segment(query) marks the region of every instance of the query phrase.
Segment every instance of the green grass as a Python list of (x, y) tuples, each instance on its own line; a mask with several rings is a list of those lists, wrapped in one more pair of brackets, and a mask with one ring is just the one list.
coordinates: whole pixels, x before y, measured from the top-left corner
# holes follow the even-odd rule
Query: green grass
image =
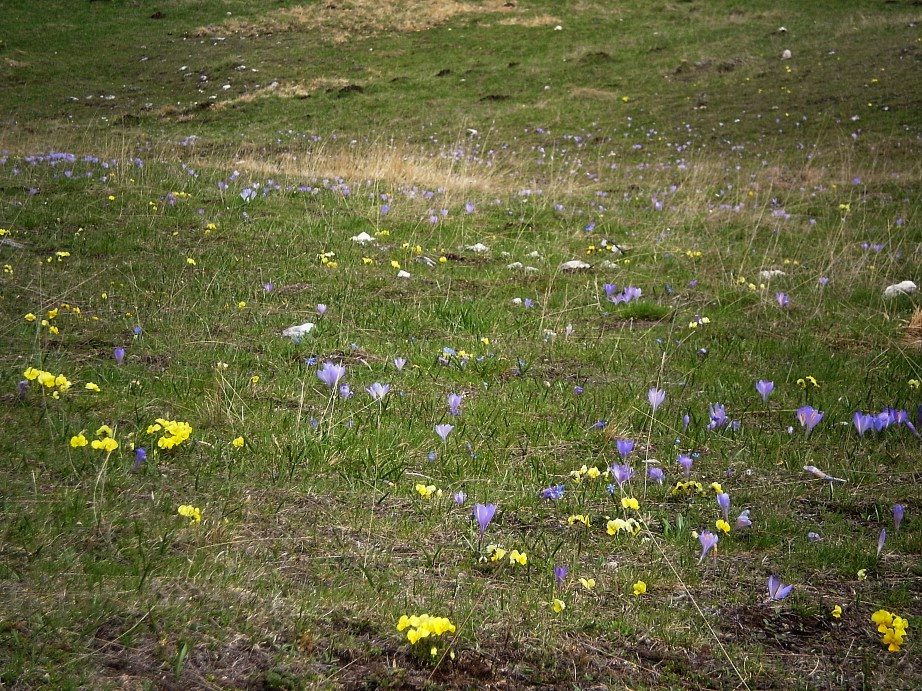
[[(198, 37), (197, 30), (231, 18), (264, 24), (274, 16), (254, 2), (107, 2), (9, 7), (0, 46), (0, 227), (8, 230), (0, 247), (0, 409), (3, 418), (0, 562), (0, 684), (12, 687), (474, 687), (498, 683), (543, 687), (918, 686), (919, 439), (899, 425), (858, 438), (851, 415), (894, 406), (918, 422), (922, 358), (900, 338), (918, 297), (883, 298), (884, 286), (919, 276), (919, 13), (908, 4), (822, 3), (533, 3), (511, 9), (485, 3), (421, 31), (399, 32), (328, 10), (323, 22), (269, 33)], [(572, 470), (610, 467), (619, 437), (636, 440), (629, 491), (642, 509), (625, 512), (602, 478), (574, 481)], [(402, 613), (448, 616), (458, 629), (432, 660), (427, 641), (413, 648), (395, 627)], [(731, 518), (750, 508), (753, 528), (732, 531), (703, 562), (694, 535), (720, 518), (712, 481), (731, 495)], [(911, 620), (905, 648), (888, 654), (869, 619), (881, 607)], [(158, 417), (190, 422), (192, 438), (168, 452), (147, 431)], [(315, 372), (327, 360), (344, 365), (353, 398), (333, 399)], [(678, 454), (692, 454), (702, 493), (674, 494)], [(30, 365), (74, 382), (56, 399), (36, 381), (16, 389)], [(110, 425), (120, 446), (113, 454), (69, 442)], [(772, 572), (795, 587), (790, 599), (768, 605), (765, 581)], [(527, 552), (525, 567), (489, 561), (490, 544)], [(794, 411), (808, 403), (826, 414), (811, 435), (800, 429)], [(482, 541), (471, 514), (475, 502), (499, 505)], [(606, 299), (605, 284), (642, 288), (641, 299), (618, 305)], [(640, 517), (639, 535), (607, 535), (608, 518)], [(718, 402), (740, 426), (708, 431), (709, 406)], [(309, 320), (318, 326), (298, 344), (280, 336), (281, 329)], [(847, 482), (830, 486), (802, 471), (810, 463)], [(643, 480), (648, 460), (659, 459), (666, 485)], [(392, 386), (381, 404), (364, 392), (375, 381)], [(757, 378), (776, 383), (768, 404), (754, 392)], [(655, 385), (667, 394), (653, 416), (646, 393)], [(186, 503), (202, 509), (201, 524), (176, 514)], [(557, 267), (576, 257), (593, 268), (569, 273)], [(893, 529), (891, 507), (908, 506), (900, 532)], [(541, 489), (563, 483), (563, 498), (544, 501)], [(449, 415), (448, 394), (464, 395), (459, 417)], [(568, 578), (555, 591), (553, 566), (568, 564)], [(444, 444), (432, 429), (442, 422), (455, 425)], [(435, 485), (442, 494), (425, 500), (415, 485)], [(378, 239), (364, 248), (349, 239), (363, 231)], [(567, 523), (574, 514), (590, 516), (591, 528)], [(135, 446), (147, 448), (147, 460), (135, 468)]]

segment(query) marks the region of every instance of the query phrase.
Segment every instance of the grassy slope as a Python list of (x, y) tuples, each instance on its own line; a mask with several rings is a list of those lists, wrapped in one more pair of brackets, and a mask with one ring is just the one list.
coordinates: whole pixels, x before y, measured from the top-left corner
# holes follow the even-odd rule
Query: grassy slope
[[(918, 407), (919, 355), (899, 346), (899, 327), (913, 303), (880, 298), (884, 284), (918, 276), (918, 12), (903, 4), (800, 7), (800, 3), (636, 3), (608, 9), (547, 3), (503, 15), (463, 15), (426, 32), (362, 38), (331, 47), (316, 30), (216, 41), (190, 38), (194, 28), (253, 11), (253, 3), (100, 3), (7, 9), (0, 96), (4, 115), (1, 223), (25, 249), (3, 246), (2, 347), (7, 392), (33, 363), (78, 382), (63, 399), (6, 396), (3, 488), (3, 681), (11, 685), (157, 683), (187, 685), (425, 683), (432, 668), (411, 658), (392, 625), (403, 612), (447, 613), (460, 626), (459, 661), (433, 673), (437, 682), (590, 685), (626, 676), (633, 685), (781, 685), (913, 684), (916, 617), (905, 653), (886, 656), (867, 620), (879, 605), (909, 616), (918, 610), (917, 441), (903, 429), (859, 440), (847, 424), (853, 411)], [(615, 459), (611, 438), (637, 438), (640, 458), (659, 458), (674, 483), (677, 452), (699, 451), (694, 477), (723, 483), (737, 509), (751, 507), (755, 528), (721, 540), (718, 559), (699, 565), (691, 530), (714, 524), (714, 498), (682, 499), (634, 480), (651, 531), (640, 540), (606, 536), (604, 517), (621, 513), (600, 482), (573, 486), (558, 505), (540, 501), (536, 493), (585, 463), (603, 468)], [(69, 449), (70, 436), (108, 422), (123, 444), (151, 442), (145, 427), (161, 414), (193, 423), (193, 444), (131, 472), (131, 454)], [(487, 538), (530, 553), (527, 570), (478, 564), (468, 508), (474, 500), (500, 504)], [(554, 270), (605, 237), (632, 247), (618, 267), (571, 275)], [(342, 359), (357, 396), (331, 409), (306, 357)], [(235, 99), (271, 82), (308, 84), (327, 79), (306, 98), (266, 97), (218, 109), (195, 104)], [(28, 165), (15, 157), (54, 149), (103, 154), (118, 164)], [(297, 346), (276, 337), (279, 329), (311, 317), (317, 301), (331, 306), (316, 337)], [(269, 178), (319, 187), (317, 194), (285, 190), (243, 204), (238, 191)], [(601, 296), (603, 282), (642, 286), (642, 304), (615, 309)], [(739, 433), (706, 432), (707, 405), (718, 401), (744, 423)], [(798, 586), (781, 608), (764, 606), (764, 578), (773, 571)], [(785, 430), (804, 401), (827, 412), (811, 437)], [(571, 565), (562, 617), (548, 611), (554, 563)], [(58, 337), (21, 320), (65, 302), (82, 310), (58, 317)], [(810, 461), (849, 481), (831, 491), (805, 480), (799, 468)], [(342, 169), (352, 193), (286, 172)], [(485, 357), (462, 368), (435, 361), (445, 345)], [(360, 250), (348, 236), (385, 227), (392, 233), (379, 248)], [(560, 19), (564, 31), (498, 23), (545, 13)], [(375, 380), (395, 386), (381, 411), (362, 389)], [(415, 262), (403, 242), (451, 261), (430, 270)], [(644, 394), (658, 382), (668, 394), (652, 425)], [(745, 286), (764, 267), (788, 272), (762, 291)], [(188, 528), (175, 507), (191, 502), (205, 511), (205, 523)], [(897, 536), (887, 518), (894, 501), (909, 503), (909, 517)], [(756, 378), (774, 379), (777, 391), (764, 407), (752, 389)], [(565, 522), (574, 512), (591, 514), (594, 528), (585, 537)], [(412, 489), (417, 481), (436, 484), (446, 496), (426, 503)], [(467, 393), (461, 418), (448, 420), (445, 395)], [(447, 420), (457, 425), (443, 449), (431, 426)], [(891, 530), (883, 560), (874, 559), (877, 531)], [(515, 259), (542, 269), (531, 277), (506, 270)], [(415, 274), (410, 282), (394, 282), (393, 258)], [(462, 248), (478, 240), (492, 246), (486, 260)], [(322, 269), (316, 255), (335, 251), (339, 269)], [(382, 182), (366, 182), (371, 164), (384, 159)], [(216, 186), (236, 168), (243, 174), (223, 195)], [(795, 380), (814, 375), (822, 387), (802, 393)], [(777, 308), (775, 290), (791, 294), (792, 310)], [(126, 365), (115, 366), (110, 351), (128, 345)], [(641, 577), (651, 588), (642, 600), (629, 593)], [(596, 590), (581, 591), (576, 576), (595, 576)], [(453, 508), (449, 494), (467, 491), (466, 508)], [(380, 217), (380, 194), (392, 194), (390, 215)], [(536, 299), (534, 310), (511, 306), (513, 297)], [(411, 363), (399, 374), (388, 361), (399, 354)], [(697, 313), (712, 321), (696, 331), (687, 326)], [(860, 249), (864, 241), (886, 243), (880, 254)], [(828, 615), (836, 602), (847, 609), (839, 622)], [(167, 192), (191, 194), (170, 206)]]

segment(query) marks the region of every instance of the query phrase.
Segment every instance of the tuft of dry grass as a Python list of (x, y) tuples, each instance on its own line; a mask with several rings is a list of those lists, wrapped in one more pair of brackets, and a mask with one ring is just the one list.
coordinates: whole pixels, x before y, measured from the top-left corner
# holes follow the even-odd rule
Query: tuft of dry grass
[[(289, 176), (302, 179), (337, 177), (351, 182), (371, 180), (398, 186), (418, 186), (430, 189), (441, 188), (450, 194), (474, 191), (495, 193), (513, 191), (515, 181), (505, 176), (494, 167), (488, 167), (475, 161), (455, 159), (424, 152), (406, 144), (387, 142), (356, 146), (333, 147), (299, 152), (287, 152), (269, 160), (264, 155), (241, 153), (232, 162), (233, 167), (242, 171), (273, 176)], [(205, 159), (198, 160), (197, 165), (220, 167), (228, 162)]]
[(506, 17), (497, 22), (500, 26), (518, 26), (532, 28), (561, 25), (562, 23), (561, 18), (548, 14), (541, 14), (527, 17), (515, 16)]
[(231, 18), (219, 24), (200, 27), (193, 32), (193, 37), (206, 38), (233, 35), (248, 37), (294, 31), (320, 29), (324, 39), (337, 43), (388, 32), (418, 32), (440, 25), (461, 14), (487, 14), (514, 10), (498, 0), (492, 0), (479, 4), (449, 0), (430, 2), (422, 0), (343, 0), (338, 2), (304, 5), (270, 11), (255, 19)]
[(269, 85), (227, 100), (216, 102), (211, 106), (211, 110), (218, 111), (244, 104), (250, 103), (262, 98), (299, 99), (307, 98), (313, 93), (320, 90), (337, 90), (342, 89), (350, 85), (350, 81), (340, 78), (330, 78), (320, 77), (306, 83), (302, 82), (274, 82)]
[(922, 350), (922, 309), (916, 309), (906, 326), (904, 330), (903, 341), (906, 346)]

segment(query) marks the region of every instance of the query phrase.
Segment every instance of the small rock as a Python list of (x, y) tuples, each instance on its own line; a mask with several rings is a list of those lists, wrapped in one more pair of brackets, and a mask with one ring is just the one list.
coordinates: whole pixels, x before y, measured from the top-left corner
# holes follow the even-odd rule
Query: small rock
[(523, 269), (524, 265), (520, 262), (516, 261), (507, 265), (506, 268), (510, 270), (516, 270)]
[(302, 324), (289, 327), (282, 331), (282, 336), (292, 339), (296, 343), (300, 342), (303, 336), (307, 335), (314, 329), (316, 325), (310, 321)]
[(363, 245), (371, 244), (375, 242), (374, 238), (366, 232), (363, 231), (359, 234), (351, 237), (350, 239), (354, 242)]
[(466, 247), (467, 250), (480, 254), (488, 252), (490, 248), (482, 243), (478, 242), (478, 243)]
[(781, 56), (781, 60), (788, 60), (792, 58), (792, 54), (790, 50), (786, 49), (782, 52)]
[(400, 270), (397, 275), (397, 278), (403, 279), (407, 279), (411, 278), (411, 274), (408, 272), (404, 270)]
[(884, 297), (890, 298), (898, 295), (915, 293), (918, 289), (916, 284), (913, 281), (908, 280), (888, 286), (884, 291)]
[(591, 265), (579, 259), (574, 259), (561, 264), (559, 268), (562, 271), (578, 271), (591, 269)]

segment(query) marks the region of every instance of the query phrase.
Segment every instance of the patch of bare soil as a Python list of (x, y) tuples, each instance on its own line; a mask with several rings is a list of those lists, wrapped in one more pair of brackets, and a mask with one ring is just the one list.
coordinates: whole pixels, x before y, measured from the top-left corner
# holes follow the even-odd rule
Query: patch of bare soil
[(382, 33), (423, 31), (444, 23), (456, 16), (464, 14), (475, 15), (515, 11), (514, 3), (491, 0), (479, 4), (450, 0), (435, 2), (423, 0), (330, 0), (326, 2), (273, 10), (255, 19), (231, 18), (219, 24), (200, 27), (193, 33), (194, 37), (203, 38), (224, 37), (232, 35), (248, 37), (302, 30), (321, 30), (324, 39), (338, 44)]

